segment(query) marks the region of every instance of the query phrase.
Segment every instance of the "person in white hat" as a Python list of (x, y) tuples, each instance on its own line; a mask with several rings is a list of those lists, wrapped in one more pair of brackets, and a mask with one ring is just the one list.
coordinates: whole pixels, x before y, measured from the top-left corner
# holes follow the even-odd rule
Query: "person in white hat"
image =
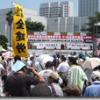
[(100, 71), (93, 71), (91, 77), (92, 81), (93, 81), (91, 85), (86, 87), (84, 94), (84, 96), (89, 97), (100, 97)]

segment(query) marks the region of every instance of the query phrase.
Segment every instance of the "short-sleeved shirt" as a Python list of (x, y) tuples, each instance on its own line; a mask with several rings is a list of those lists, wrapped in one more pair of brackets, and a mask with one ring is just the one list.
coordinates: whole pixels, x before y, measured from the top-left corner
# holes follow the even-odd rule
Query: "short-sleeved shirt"
[[(63, 97), (63, 93), (62, 89), (58, 83), (50, 83), (52, 84), (48, 87), (50, 88), (52, 93), (55, 92), (55, 96), (56, 95), (60, 97)], [(53, 86), (54, 90), (52, 88)], [(51, 86), (52, 86), (52, 87), (51, 88)]]
[[(48, 83), (48, 79), (51, 74), (51, 73), (54, 71), (50, 69), (47, 69), (40, 71), (39, 74), (40, 75), (45, 79), (46, 83)], [(59, 78), (59, 84), (62, 84), (63, 82), (60, 76)]]
[(57, 72), (67, 72), (69, 68), (69, 66), (67, 62), (62, 62), (62, 64), (61, 62), (57, 68)]
[(71, 66), (71, 67), (68, 72), (68, 85), (75, 85), (79, 86), (81, 90), (83, 90), (84, 82), (86, 79), (87, 81), (87, 77), (85, 73), (80, 66), (76, 65), (75, 65)]
[(38, 97), (51, 97), (52, 95), (51, 91), (47, 84), (43, 83), (39, 83), (41, 84), (37, 84), (34, 88), (31, 89), (31, 96)]
[(96, 81), (94, 82), (93, 83), (93, 84), (87, 87), (84, 93), (84, 96), (89, 97), (100, 97), (100, 81)]
[(4, 85), (4, 92), (8, 92), (13, 96), (29, 96), (30, 94), (30, 86), (33, 84), (34, 85), (38, 84), (39, 80), (37, 78), (27, 75), (25, 75), (22, 77), (19, 76), (18, 73), (14, 74), (16, 73), (13, 74), (8, 76), (5, 84)]

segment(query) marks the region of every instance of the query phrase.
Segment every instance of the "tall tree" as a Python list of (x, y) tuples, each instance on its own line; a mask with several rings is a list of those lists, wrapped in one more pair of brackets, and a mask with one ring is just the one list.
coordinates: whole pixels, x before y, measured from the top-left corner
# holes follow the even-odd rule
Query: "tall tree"
[(26, 27), (28, 32), (36, 32), (36, 31), (40, 32), (44, 30), (44, 26), (41, 22), (37, 22), (29, 21), (27, 19), (26, 23)]
[(95, 25), (98, 23), (100, 23), (100, 13), (98, 11), (94, 17), (89, 17), (89, 22), (87, 24), (88, 28), (86, 30), (92, 34), (94, 36), (98, 36), (99, 33), (100, 35), (99, 31), (100, 33), (100, 26)]
[[(7, 11), (6, 18), (6, 19), (8, 23), (10, 30), (10, 40), (11, 40), (11, 32), (12, 28), (13, 16), (13, 11), (11, 9), (8, 13)], [(11, 45), (11, 41), (10, 41), (10, 45)]]
[(4, 35), (0, 35), (0, 46), (1, 44), (3, 48), (6, 49), (7, 49), (7, 44), (8, 40), (6, 36)]
[(13, 19), (13, 13), (11, 9), (8, 13), (7, 11), (6, 18), (6, 19), (11, 30), (11, 27)]
[[(44, 25), (40, 22), (35, 22), (26, 20), (25, 22), (26, 24), (26, 28), (28, 32), (38, 32), (36, 31), (40, 32), (44, 30)], [(13, 19), (13, 11), (11, 9), (6, 15), (6, 19), (10, 28), (10, 34), (11, 32)], [(10, 35), (10, 37), (11, 37), (11, 36)]]
[(87, 24), (86, 24), (88, 28), (86, 28), (86, 32), (87, 30), (93, 37), (93, 56), (96, 56), (96, 51), (95, 53), (96, 49), (96, 38), (99, 37), (100, 37), (100, 26), (97, 26), (97, 23), (100, 23), (100, 13), (98, 11), (95, 16), (91, 17), (89, 17), (89, 20)]

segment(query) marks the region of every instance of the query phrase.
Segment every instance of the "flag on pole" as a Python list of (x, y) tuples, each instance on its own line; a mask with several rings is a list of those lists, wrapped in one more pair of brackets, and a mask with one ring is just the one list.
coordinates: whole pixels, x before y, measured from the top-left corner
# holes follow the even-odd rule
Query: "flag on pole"
[(28, 46), (27, 42), (28, 44), (28, 39), (27, 35), (26, 28), (25, 20), (22, 7), (21, 5), (15, 3), (15, 5), (13, 15), (13, 24), (12, 39), (12, 43), (14, 56), (18, 55), (22, 57), (27, 57), (28, 55)]

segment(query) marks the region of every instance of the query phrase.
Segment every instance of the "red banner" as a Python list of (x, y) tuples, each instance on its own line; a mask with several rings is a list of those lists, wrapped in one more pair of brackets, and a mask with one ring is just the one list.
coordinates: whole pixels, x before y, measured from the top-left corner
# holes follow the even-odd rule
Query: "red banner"
[(36, 40), (69, 40), (73, 39), (71, 40), (76, 39), (81, 40), (85, 42), (92, 42), (93, 39), (92, 36), (82, 36), (68, 35), (28, 35), (28, 39), (29, 41)]

